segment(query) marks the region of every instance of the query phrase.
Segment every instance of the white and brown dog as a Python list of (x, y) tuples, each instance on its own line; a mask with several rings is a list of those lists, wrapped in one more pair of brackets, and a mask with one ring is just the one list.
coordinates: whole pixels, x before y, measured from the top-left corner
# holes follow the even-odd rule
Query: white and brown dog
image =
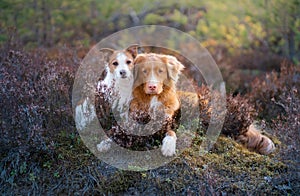
[[(123, 118), (127, 118), (126, 106), (129, 110), (128, 106), (132, 98), (132, 87), (134, 79), (133, 74), (134, 60), (137, 54), (138, 45), (133, 45), (124, 50), (116, 50), (105, 48), (100, 50), (104, 55), (106, 63), (105, 67), (106, 75), (104, 79), (98, 82), (97, 86), (97, 90), (105, 95), (111, 106), (111, 110), (116, 110)], [(112, 140), (108, 138), (108, 139), (101, 141), (97, 146), (97, 150), (101, 152), (107, 151), (110, 147)]]
[[(133, 81), (133, 76), (132, 72), (134, 59), (137, 54), (137, 45), (133, 45), (124, 50), (116, 50), (105, 48), (99, 51), (103, 53), (104, 59), (107, 63), (105, 66), (106, 75), (104, 80), (98, 82), (97, 87), (97, 91), (103, 93), (112, 103), (113, 107), (118, 107), (120, 110), (124, 105), (128, 105), (131, 98), (131, 92)], [(96, 117), (95, 108), (88, 96), (78, 102), (75, 108), (75, 117), (76, 125), (77, 129), (82, 130)], [(112, 94), (116, 95), (114, 98)]]
[(133, 83), (133, 75), (132, 71), (134, 66), (133, 62), (137, 54), (137, 45), (133, 45), (124, 50), (116, 50), (105, 48), (101, 49), (100, 52), (103, 52), (107, 63), (105, 66), (106, 75), (104, 80), (98, 82), (97, 90), (106, 94), (110, 100), (112, 104), (112, 108), (116, 109), (117, 108), (120, 112), (124, 106), (128, 105), (130, 101), (132, 96), (131, 97), (132, 92), (131, 91)]

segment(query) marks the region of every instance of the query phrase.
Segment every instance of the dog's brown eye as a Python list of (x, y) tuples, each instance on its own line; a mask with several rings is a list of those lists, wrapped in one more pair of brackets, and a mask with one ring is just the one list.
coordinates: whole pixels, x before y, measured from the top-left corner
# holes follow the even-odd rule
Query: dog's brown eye
[(118, 66), (118, 61), (117, 63), (116, 61), (112, 63), (113, 65)]
[(142, 72), (146, 74), (147, 72), (147, 70), (143, 70)]
[(128, 65), (132, 63), (130, 62), (132, 61), (128, 60), (126, 62)]
[(164, 71), (161, 69), (159, 69), (158, 72), (161, 73)]

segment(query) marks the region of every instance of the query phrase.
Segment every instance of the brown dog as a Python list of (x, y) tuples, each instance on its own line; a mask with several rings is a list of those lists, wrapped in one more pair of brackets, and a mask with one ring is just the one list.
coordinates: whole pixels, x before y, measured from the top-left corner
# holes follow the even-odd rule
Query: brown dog
[[(184, 67), (174, 56), (150, 53), (148, 54), (139, 54), (136, 58), (134, 64), (135, 64), (134, 71), (135, 78), (133, 88), (133, 98), (130, 105), (130, 111), (131, 115), (137, 114), (137, 116), (154, 113), (157, 111), (163, 111), (165, 120), (167, 121), (171, 121), (175, 113), (180, 107), (180, 103), (176, 93), (176, 83), (180, 74)], [(164, 156), (172, 156), (175, 154), (176, 146), (176, 133), (168, 126), (166, 131), (166, 135), (163, 140), (161, 151)]]

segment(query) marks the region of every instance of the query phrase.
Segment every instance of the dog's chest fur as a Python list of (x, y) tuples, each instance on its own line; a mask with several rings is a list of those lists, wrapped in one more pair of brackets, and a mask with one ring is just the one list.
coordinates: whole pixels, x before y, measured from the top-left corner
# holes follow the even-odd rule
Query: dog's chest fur
[(101, 92), (106, 94), (106, 96), (112, 105), (113, 110), (114, 109), (118, 109), (120, 111), (125, 107), (123, 106), (128, 106), (132, 98), (133, 77), (131, 76), (125, 79), (119, 79), (114, 75), (116, 74), (110, 72), (108, 67), (106, 67), (106, 70), (107, 74), (104, 79), (104, 80), (98, 83), (98, 90)]
[(152, 110), (156, 110), (157, 108), (162, 106), (162, 103), (158, 100), (158, 96), (153, 96), (150, 101), (150, 108), (148, 109)]
[(113, 93), (117, 96), (113, 97), (112, 98), (113, 104), (113, 108), (117, 107), (122, 110), (125, 107), (123, 106), (127, 106), (128, 107), (130, 102), (132, 98), (132, 92), (133, 79), (129, 78), (129, 79), (125, 81), (119, 80), (115, 81), (115, 84), (113, 90), (116, 93)]

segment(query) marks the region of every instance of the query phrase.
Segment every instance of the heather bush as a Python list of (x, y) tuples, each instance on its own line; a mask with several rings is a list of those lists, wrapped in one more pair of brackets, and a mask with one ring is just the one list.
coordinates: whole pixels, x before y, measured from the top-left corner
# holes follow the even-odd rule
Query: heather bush
[(251, 84), (251, 91), (248, 95), (250, 100), (255, 104), (256, 108), (259, 113), (259, 117), (264, 119), (269, 120), (279, 117), (288, 116), (296, 110), (295, 106), (290, 105), (299, 101), (300, 73), (299, 66), (291, 65), (286, 64), (288, 63), (283, 63), (281, 66), (280, 72), (273, 71), (269, 73), (268, 72), (264, 78), (256, 78)]
[(226, 87), (228, 91), (234, 94), (245, 94), (249, 92), (251, 87), (251, 83), (255, 78), (264, 76), (267, 73), (273, 71), (280, 72), (281, 63), (285, 60), (286, 62), (290, 62), (283, 57), (269, 52), (265, 49), (258, 49), (251, 51), (241, 51), (237, 52), (233, 55), (230, 55), (227, 49), (218, 46), (211, 49), (209, 47), (209, 50), (216, 61), (221, 70), (224, 81), (226, 81)]
[(71, 95), (71, 88), (74, 77), (74, 66), (67, 65), (60, 59), (50, 61), (41, 53), (30, 55), (17, 51), (12, 50), (3, 58), (0, 71), (1, 77), (0, 84), (1, 82), (1, 108), (2, 126), (3, 137), (1, 138), (8, 150), (17, 145), (19, 149), (20, 146), (30, 148), (46, 149), (49, 141), (45, 141), (46, 135), (49, 139), (59, 130), (64, 129), (68, 130), (73, 123), (70, 101)]
[(276, 136), (280, 141), (277, 140), (278, 145), (278, 157), (289, 166), (287, 172), (282, 173), (281, 177), (276, 178), (271, 181), (275, 184), (281, 184), (276, 188), (284, 194), (295, 194), (299, 193), (299, 168), (299, 163), (300, 159), (299, 154), (300, 139), (299, 135), (300, 127), (300, 93), (299, 95), (300, 87), (300, 70), (298, 65), (290, 65), (284, 61), (281, 66), (280, 72), (276, 72), (274, 71), (266, 74), (265, 77), (258, 78), (251, 83), (251, 91), (248, 95), (251, 102), (255, 104), (257, 110), (260, 118), (267, 120), (263, 125), (267, 128), (269, 133), (273, 135), (273, 140)]
[(279, 137), (282, 141), (283, 146), (288, 146), (288, 148), (281, 152), (287, 155), (291, 155), (292, 156), (291, 152), (296, 152), (299, 145), (300, 115), (300, 93), (299, 95), (300, 87), (300, 71), (299, 66), (293, 65), (289, 65), (286, 63), (281, 64), (281, 71), (268, 73), (264, 78), (257, 79), (251, 84), (252, 90), (248, 95), (251, 101), (255, 104), (256, 108), (259, 113), (259, 117), (268, 120), (266, 124), (271, 128), (273, 134)]
[[(227, 135), (235, 136), (238, 130), (244, 131), (251, 121), (256, 118), (256, 113), (251, 104), (255, 104), (259, 113), (264, 111), (259, 106), (270, 104), (281, 105), (284, 114), (272, 120), (270, 126), (273, 130), (269, 132), (278, 137), (282, 143), (279, 147), (279, 153), (271, 156), (263, 156), (246, 150), (232, 139), (225, 137), (220, 137), (213, 149), (204, 156), (200, 157), (194, 154), (202, 140), (201, 135), (197, 136), (193, 144), (171, 163), (154, 170), (142, 172), (120, 171), (100, 161), (85, 147), (76, 131), (71, 108), (71, 94), (75, 71), (79, 65), (79, 60), (75, 51), (64, 48), (57, 50), (39, 50), (28, 53), (12, 49), (2, 50), (0, 54), (0, 105), (1, 109), (0, 166), (0, 194), (67, 194), (71, 195), (80, 194), (159, 194), (163, 193), (170, 194), (221, 194), (225, 193), (240, 194), (248, 194), (271, 193), (296, 195), (299, 191), (299, 178), (297, 174), (297, 167), (299, 139), (297, 134), (299, 129), (299, 68), (291, 66), (282, 67), (280, 74), (273, 73), (261, 78), (253, 83), (252, 91), (246, 96), (228, 96), (227, 101), (228, 113), (226, 117), (223, 132)], [(276, 95), (273, 103), (272, 98), (268, 93)], [(270, 96), (271, 102), (266, 97)]]
[(66, 60), (69, 56), (57, 56), (56, 59), (50, 60), (46, 57), (46, 53), (40, 51), (29, 54), (16, 50), (10, 50), (6, 52), (1, 51), (0, 81), (1, 135), (0, 142), (1, 146), (0, 150), (1, 164), (1, 186), (6, 188), (10, 186), (13, 187), (15, 183), (21, 183), (25, 186), (33, 185), (39, 174), (43, 168), (50, 168), (52, 160), (57, 160), (57, 153), (56, 148), (58, 135), (63, 131), (67, 134), (76, 133), (75, 131), (71, 107), (71, 90), (74, 78), (74, 71), (78, 64), (68, 64)]

